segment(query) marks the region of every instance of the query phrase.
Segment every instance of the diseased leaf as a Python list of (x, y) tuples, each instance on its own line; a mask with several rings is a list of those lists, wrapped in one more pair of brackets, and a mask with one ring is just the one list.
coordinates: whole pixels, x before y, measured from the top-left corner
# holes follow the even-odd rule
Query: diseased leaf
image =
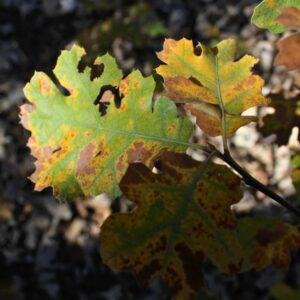
[[(295, 70), (300, 69), (300, 58), (299, 54), (300, 50), (300, 34), (298, 33), (289, 36), (281, 39), (277, 42), (277, 46), (279, 51), (275, 59), (275, 65), (283, 65), (289, 70)], [(277, 20), (281, 24), (288, 29), (296, 29), (300, 30), (300, 10), (292, 7), (288, 7), (280, 10), (280, 14)]]
[(291, 7), (300, 8), (300, 0), (264, 0), (255, 8), (254, 13), (251, 20), (252, 23), (261, 28), (269, 29), (272, 33), (277, 34), (286, 31), (286, 29), (277, 19), (280, 13), (280, 9), (286, 7)]
[(175, 299), (189, 299), (196, 295), (203, 283), (202, 268), (204, 259), (209, 258), (223, 272), (246, 271), (254, 267), (259, 270), (270, 264), (282, 268), (287, 267), (290, 260), (290, 252), (300, 246), (300, 236), (297, 228), (272, 218), (257, 217), (253, 218), (248, 217), (237, 220), (231, 211), (230, 206), (241, 199), (240, 179), (225, 166), (217, 165), (209, 161), (203, 162), (198, 162), (183, 154), (164, 152), (158, 158), (161, 164), (161, 173), (156, 174), (140, 163), (130, 164), (128, 169), (120, 184), (121, 189), (125, 196), (136, 203), (137, 207), (129, 214), (113, 214), (105, 221), (101, 231), (101, 254), (104, 262), (113, 268), (121, 270), (134, 272), (142, 286), (150, 283), (157, 275), (168, 284)]
[[(64, 200), (83, 195), (95, 195), (105, 192), (113, 196), (119, 195), (118, 183), (124, 174), (129, 162), (140, 161), (148, 165), (154, 156), (158, 154), (161, 149), (170, 149), (180, 152), (185, 151), (187, 142), (192, 131), (192, 124), (186, 119), (178, 118), (175, 104), (163, 97), (158, 98), (155, 103), (154, 111), (152, 113), (152, 100), (155, 83), (152, 77), (144, 78), (137, 70), (120, 82), (122, 75), (113, 58), (107, 55), (98, 58), (95, 63), (104, 65), (104, 71), (100, 77), (90, 80), (91, 68), (86, 68), (83, 73), (78, 72), (77, 66), (84, 52), (82, 48), (75, 46), (69, 51), (63, 51), (57, 62), (54, 72), (59, 81), (69, 92), (70, 96), (64, 96), (45, 73), (35, 73), (30, 83), (25, 86), (24, 93), (31, 104), (26, 104), (21, 107), (21, 122), (32, 134), (28, 144), (31, 149), (32, 154), (36, 159), (36, 170), (31, 178), (35, 183), (35, 190), (41, 190), (51, 185), (60, 200)], [(104, 101), (110, 103), (104, 116), (100, 116), (99, 105), (93, 104), (101, 89), (107, 85), (118, 86), (123, 97), (119, 109), (114, 103), (112, 94), (108, 91), (103, 95)]]
[(276, 300), (299, 300), (300, 298), (300, 290), (295, 290), (283, 283), (281, 283), (276, 285), (271, 288), (271, 293), (272, 297)]
[(169, 286), (174, 299), (188, 299), (197, 293), (203, 282), (202, 271), (203, 260), (208, 257), (224, 272), (231, 272), (239, 269), (242, 256), (241, 248), (236, 233), (237, 221), (230, 209), (231, 204), (235, 203), (241, 199), (240, 178), (234, 174), (226, 167), (208, 162), (204, 163), (198, 162), (183, 154), (165, 153), (160, 156), (162, 174), (157, 175), (140, 163), (131, 164), (120, 184), (121, 189), (125, 196), (137, 204), (137, 208), (129, 214), (116, 214), (109, 217), (104, 224), (101, 231), (101, 252), (104, 262), (113, 268), (133, 271), (142, 285), (146, 285), (157, 276), (161, 277)]
[(236, 50), (236, 45), (235, 41), (230, 39), (221, 42), (215, 47), (210, 49), (201, 44), (202, 54), (199, 56), (194, 53), (200, 49), (193, 47), (192, 41), (184, 39), (177, 41), (171, 39), (167, 39), (164, 44), (163, 50), (158, 53), (158, 57), (167, 65), (160, 65), (156, 70), (164, 79), (164, 83), (166, 90), (166, 94), (169, 98), (178, 103), (186, 103), (184, 108), (197, 117), (197, 125), (206, 133), (212, 136), (216, 136), (221, 135), (223, 131), (222, 120), (222, 110), (224, 111), (226, 128), (226, 135), (230, 135), (240, 127), (254, 120), (254, 117), (240, 116), (244, 111), (251, 107), (259, 105), (267, 105), (269, 100), (261, 95), (261, 91), (264, 81), (258, 76), (252, 75), (251, 68), (256, 64), (258, 60), (248, 55), (236, 62), (234, 61)]
[(276, 141), (278, 145), (285, 145), (288, 143), (293, 127), (300, 125), (300, 97), (298, 96), (292, 98), (288, 98), (282, 93), (278, 94), (272, 94), (269, 96), (272, 100), (271, 105), (275, 110), (275, 113), (268, 115), (263, 119), (264, 123), (263, 127), (259, 128), (259, 130), (264, 136), (268, 136), (275, 133), (277, 137)]
[(300, 247), (300, 235), (297, 228), (289, 224), (283, 223), (277, 219), (266, 217), (256, 217), (254, 218), (246, 217), (239, 220), (239, 238), (242, 246), (245, 252), (244, 269), (245, 271), (253, 265), (258, 271), (270, 264), (278, 268), (288, 268), (291, 259), (290, 252)]
[[(198, 102), (200, 103), (188, 103), (185, 105), (185, 109), (197, 118), (197, 125), (207, 134), (211, 136), (217, 136), (222, 135), (222, 130), (220, 125), (222, 121), (222, 117), (219, 108), (214, 105)], [(226, 114), (226, 126), (228, 129), (227, 134), (233, 133), (242, 126), (247, 124), (252, 121), (256, 121), (258, 119), (253, 116), (243, 117), (232, 115)]]
[(289, 30), (300, 29), (300, 9), (293, 7), (285, 7), (280, 9), (280, 14), (277, 19), (277, 20), (280, 24), (284, 26), (284, 28)]

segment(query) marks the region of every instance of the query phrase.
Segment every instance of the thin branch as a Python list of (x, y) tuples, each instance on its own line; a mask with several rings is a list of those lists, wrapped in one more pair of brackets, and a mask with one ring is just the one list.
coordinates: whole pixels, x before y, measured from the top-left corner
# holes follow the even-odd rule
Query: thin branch
[(225, 153), (224, 154), (217, 150), (217, 154), (216, 155), (228, 164), (241, 175), (245, 183), (263, 193), (274, 200), (281, 205), (287, 209), (291, 211), (300, 217), (300, 210), (292, 205), (283, 198), (271, 190), (266, 186), (257, 180), (253, 177), (236, 162), (232, 157), (229, 151), (225, 151)]

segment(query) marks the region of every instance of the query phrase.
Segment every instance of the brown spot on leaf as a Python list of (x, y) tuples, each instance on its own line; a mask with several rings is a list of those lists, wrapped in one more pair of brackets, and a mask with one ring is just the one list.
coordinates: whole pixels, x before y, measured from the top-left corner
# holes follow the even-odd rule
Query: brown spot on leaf
[(191, 288), (196, 293), (203, 284), (203, 279), (201, 273), (202, 266), (204, 257), (203, 253), (199, 251), (194, 252), (184, 243), (178, 243), (175, 247), (175, 251), (177, 252), (180, 259), (183, 265), (183, 266), (185, 273), (186, 278), (186, 282)]
[(181, 153), (177, 153), (166, 151), (162, 151), (157, 157), (157, 159), (161, 161), (163, 166), (167, 164), (173, 166), (175, 165), (179, 167), (180, 168), (197, 168), (202, 164), (194, 160), (189, 156), (185, 154)]
[(125, 160), (124, 155), (123, 153), (119, 158), (119, 161), (118, 159), (116, 167), (118, 171), (123, 172), (124, 172), (125, 167), (124, 158)]
[(272, 243), (276, 242), (281, 239), (285, 235), (288, 230), (288, 227), (283, 224), (280, 224), (274, 228), (270, 229), (265, 229), (258, 231), (256, 235), (256, 239), (258, 243), (264, 246), (266, 246)]
[(294, 29), (300, 29), (300, 10), (294, 7), (284, 7), (280, 9), (280, 15), (278, 16), (277, 21), (281, 24), (287, 29), (293, 30)]
[(153, 154), (156, 147), (156, 144), (153, 144), (149, 150), (147, 147), (146, 147), (144, 142), (140, 141), (135, 141), (133, 145), (133, 148), (131, 148), (127, 151), (128, 163), (134, 162), (136, 161), (140, 161), (144, 163), (148, 162), (149, 158), (152, 157)]
[(89, 168), (87, 167), (89, 163), (93, 158), (93, 157), (95, 146), (94, 144), (90, 143), (80, 152), (78, 161), (77, 166), (77, 172), (75, 172), (79, 175), (80, 174), (84, 175), (93, 174), (94, 172), (94, 168)]
[(33, 112), (35, 110), (35, 106), (32, 104), (23, 104), (20, 108), (20, 122), (23, 126), (24, 128), (29, 129), (28, 118), (29, 114)]
[(39, 89), (40, 90), (42, 94), (47, 95), (49, 95), (51, 91), (51, 88), (49, 83), (49, 79), (43, 75), (42, 75), (38, 77), (38, 81)]
[(256, 82), (256, 78), (255, 76), (251, 76), (246, 79), (242, 81), (238, 82), (239, 83), (234, 86), (234, 90), (238, 92), (242, 90), (243, 90), (248, 87), (249, 88), (253, 87), (253, 84), (254, 86)]
[(126, 173), (122, 179), (120, 183), (120, 187), (121, 189), (125, 194), (126, 196), (125, 190), (126, 186), (129, 186), (136, 183), (143, 182), (142, 178), (144, 177), (146, 178), (149, 176), (151, 176), (152, 172), (144, 165), (140, 163), (132, 163), (134, 164), (130, 164), (128, 168)]

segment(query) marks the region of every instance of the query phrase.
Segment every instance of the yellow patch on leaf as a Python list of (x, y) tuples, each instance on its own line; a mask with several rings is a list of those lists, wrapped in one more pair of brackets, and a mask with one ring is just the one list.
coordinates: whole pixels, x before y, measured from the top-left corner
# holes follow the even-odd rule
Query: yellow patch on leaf
[[(196, 116), (197, 125), (206, 133), (212, 136), (221, 135), (226, 129), (226, 135), (231, 134), (240, 127), (254, 120), (250, 117), (245, 118), (240, 115), (250, 107), (269, 104), (269, 100), (262, 95), (261, 92), (264, 82), (259, 76), (252, 75), (251, 70), (258, 60), (248, 55), (246, 55), (238, 61), (234, 61), (236, 46), (234, 40), (226, 40), (221, 42), (215, 47), (210, 49), (203, 45), (201, 45), (202, 52), (200, 56), (196, 54), (198, 47), (194, 48), (192, 42), (185, 39), (177, 41), (171, 39), (167, 39), (164, 44), (162, 51), (158, 53), (158, 57), (166, 64), (160, 66), (156, 69), (157, 73), (163, 76), (167, 96), (177, 103), (190, 103), (184, 107), (190, 110), (192, 114)], [(212, 110), (217, 114), (218, 109), (221, 115), (218, 124), (216, 118), (212, 119)], [(222, 128), (222, 110), (224, 114), (226, 128)], [(208, 109), (206, 104), (214, 105)], [(208, 115), (206, 116), (205, 110), (208, 110)]]
[(142, 285), (147, 285), (157, 276), (161, 277), (169, 286), (174, 299), (189, 299), (197, 293), (203, 284), (202, 270), (204, 258), (208, 257), (224, 272), (230, 273), (239, 269), (242, 259), (242, 253), (236, 233), (237, 221), (230, 209), (230, 205), (240, 200), (242, 196), (240, 185), (240, 178), (232, 173), (227, 167), (197, 162), (186, 155), (166, 152), (157, 157), (161, 164), (161, 174), (155, 175), (142, 164), (131, 164), (126, 174), (121, 181), (120, 186), (125, 196), (137, 204), (137, 208), (129, 214), (116, 214), (109, 217), (101, 228), (101, 254), (106, 264), (113, 268), (134, 272)]
[(130, 164), (128, 169), (120, 184), (121, 190), (125, 196), (136, 204), (136, 208), (130, 213), (111, 215), (104, 223), (101, 230), (101, 255), (105, 263), (112, 268), (120, 270), (133, 272), (142, 286), (146, 286), (158, 276), (167, 283), (174, 300), (192, 299), (203, 285), (204, 281), (202, 270), (204, 260), (208, 258), (223, 272), (228, 273), (246, 271), (253, 268), (260, 270), (270, 264), (279, 268), (286, 268), (291, 260), (291, 251), (300, 248), (300, 235), (298, 229), (277, 219), (266, 217), (246, 217), (237, 219), (230, 209), (231, 205), (239, 201), (242, 196), (240, 185), (240, 178), (224, 166), (214, 164), (210, 161), (198, 162), (184, 154), (179, 154), (168, 152), (163, 152), (157, 158), (160, 168), (159, 174), (155, 174), (141, 163)]
[[(69, 92), (68, 96), (63, 95), (47, 75), (43, 73), (36, 73), (23, 90), (30, 103), (21, 107), (21, 122), (25, 128), (31, 131), (31, 136), (27, 145), (31, 148), (31, 154), (37, 159), (35, 163), (36, 169), (31, 178), (35, 185), (35, 190), (41, 190), (49, 186), (53, 187), (55, 194), (62, 200), (70, 200), (79, 196), (88, 196), (106, 193), (114, 197), (120, 194), (118, 183), (126, 171), (129, 163), (138, 161), (149, 165), (154, 157), (163, 149), (175, 150), (180, 152), (187, 150), (183, 143), (187, 143), (192, 131), (192, 125), (188, 119), (178, 118), (175, 104), (164, 97), (159, 97), (153, 110), (152, 100), (155, 84), (153, 77), (144, 78), (137, 70), (122, 80), (122, 74), (113, 58), (107, 54), (97, 59), (96, 64), (103, 63), (102, 75), (91, 80), (91, 69), (87, 66), (83, 72), (78, 72), (78, 65), (84, 52), (82, 48), (75, 46), (69, 51), (62, 51), (55, 68), (54, 73), (62, 86)], [(121, 99), (120, 108), (115, 105), (114, 93), (110, 89), (115, 90), (119, 86)], [(99, 111), (99, 105), (108, 104), (105, 115), (101, 115)], [(96, 103), (103, 87), (109, 89), (105, 90), (100, 100), (100, 104)]]

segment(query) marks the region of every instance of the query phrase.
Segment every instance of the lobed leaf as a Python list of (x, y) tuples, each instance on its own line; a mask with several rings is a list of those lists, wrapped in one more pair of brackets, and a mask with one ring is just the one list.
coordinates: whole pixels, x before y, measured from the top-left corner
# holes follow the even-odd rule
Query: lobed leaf
[[(192, 124), (186, 119), (178, 118), (175, 105), (164, 97), (157, 98), (152, 112), (152, 100), (155, 83), (152, 77), (144, 78), (137, 70), (121, 81), (122, 73), (118, 68), (114, 59), (107, 54), (97, 59), (95, 63), (104, 65), (104, 69), (100, 77), (91, 80), (91, 71), (88, 66), (81, 74), (77, 67), (84, 52), (82, 48), (75, 46), (69, 51), (63, 51), (53, 72), (58, 80), (69, 92), (70, 96), (64, 96), (46, 74), (37, 72), (23, 90), (31, 104), (26, 104), (21, 107), (21, 122), (25, 128), (31, 131), (31, 137), (28, 143), (32, 154), (36, 159), (36, 169), (31, 178), (35, 185), (35, 190), (41, 190), (51, 185), (60, 200), (65, 200), (84, 195), (96, 195), (104, 192), (116, 197), (120, 192), (118, 185), (127, 168), (129, 162), (139, 161), (148, 164), (163, 148), (183, 152), (187, 149), (187, 143), (192, 131)], [(110, 92), (105, 93), (100, 103), (110, 103), (104, 116), (99, 114), (99, 105), (94, 103), (101, 89), (107, 85), (115, 87), (119, 86), (120, 93), (123, 97), (119, 109), (114, 103), (114, 98)]]
[(300, 4), (299, 0), (263, 0), (255, 9), (251, 21), (252, 23), (261, 28), (269, 29), (272, 33), (277, 34), (286, 31), (286, 29), (277, 19), (280, 14), (280, 9), (285, 7), (289, 7), (300, 8)]
[(297, 228), (274, 219), (260, 217), (252, 218), (248, 217), (237, 220), (231, 211), (230, 206), (241, 199), (240, 178), (230, 171), (227, 167), (214, 164), (210, 161), (198, 162), (183, 154), (164, 152), (158, 158), (161, 164), (160, 173), (156, 174), (140, 163), (130, 164), (128, 169), (120, 184), (121, 190), (127, 198), (133, 201), (137, 206), (131, 213), (111, 215), (105, 222), (101, 231), (101, 254), (105, 263), (115, 269), (134, 272), (142, 286), (149, 283), (157, 276), (163, 279), (169, 286), (174, 299), (190, 299), (196, 295), (204, 282), (202, 270), (204, 260), (208, 258), (223, 272), (246, 271), (254, 267), (259, 270), (270, 264), (282, 268), (287, 267), (290, 261), (290, 252), (300, 246), (300, 235)]
[[(184, 108), (197, 117), (197, 124), (203, 131), (212, 136), (217, 136), (222, 134), (230, 135), (240, 127), (256, 119), (254, 117), (240, 116), (244, 111), (251, 107), (259, 105), (267, 105), (269, 100), (261, 95), (261, 91), (264, 81), (258, 76), (252, 75), (251, 68), (256, 64), (258, 60), (248, 55), (235, 62), (236, 44), (234, 40), (229, 39), (221, 42), (211, 49), (201, 45), (202, 52), (200, 56), (195, 54), (199, 49), (193, 47), (192, 41), (184, 39), (177, 41), (171, 39), (167, 39), (164, 44), (162, 51), (158, 53), (159, 59), (165, 63), (156, 69), (157, 73), (163, 76), (166, 90), (166, 94), (169, 98), (178, 103), (186, 103)], [(223, 117), (226, 129), (222, 124)]]
[(208, 257), (224, 272), (231, 272), (240, 268), (242, 253), (236, 233), (237, 221), (230, 209), (230, 205), (241, 199), (240, 179), (226, 167), (210, 163), (200, 163), (183, 154), (165, 153), (160, 156), (162, 174), (156, 175), (143, 165), (138, 163), (130, 165), (120, 184), (121, 189), (125, 196), (137, 204), (137, 208), (129, 214), (116, 214), (109, 217), (101, 228), (101, 254), (106, 264), (113, 268), (133, 271), (142, 285), (149, 283), (154, 277), (159, 276), (168, 284), (175, 299), (187, 299), (196, 294), (203, 283), (201, 272), (204, 259)]

